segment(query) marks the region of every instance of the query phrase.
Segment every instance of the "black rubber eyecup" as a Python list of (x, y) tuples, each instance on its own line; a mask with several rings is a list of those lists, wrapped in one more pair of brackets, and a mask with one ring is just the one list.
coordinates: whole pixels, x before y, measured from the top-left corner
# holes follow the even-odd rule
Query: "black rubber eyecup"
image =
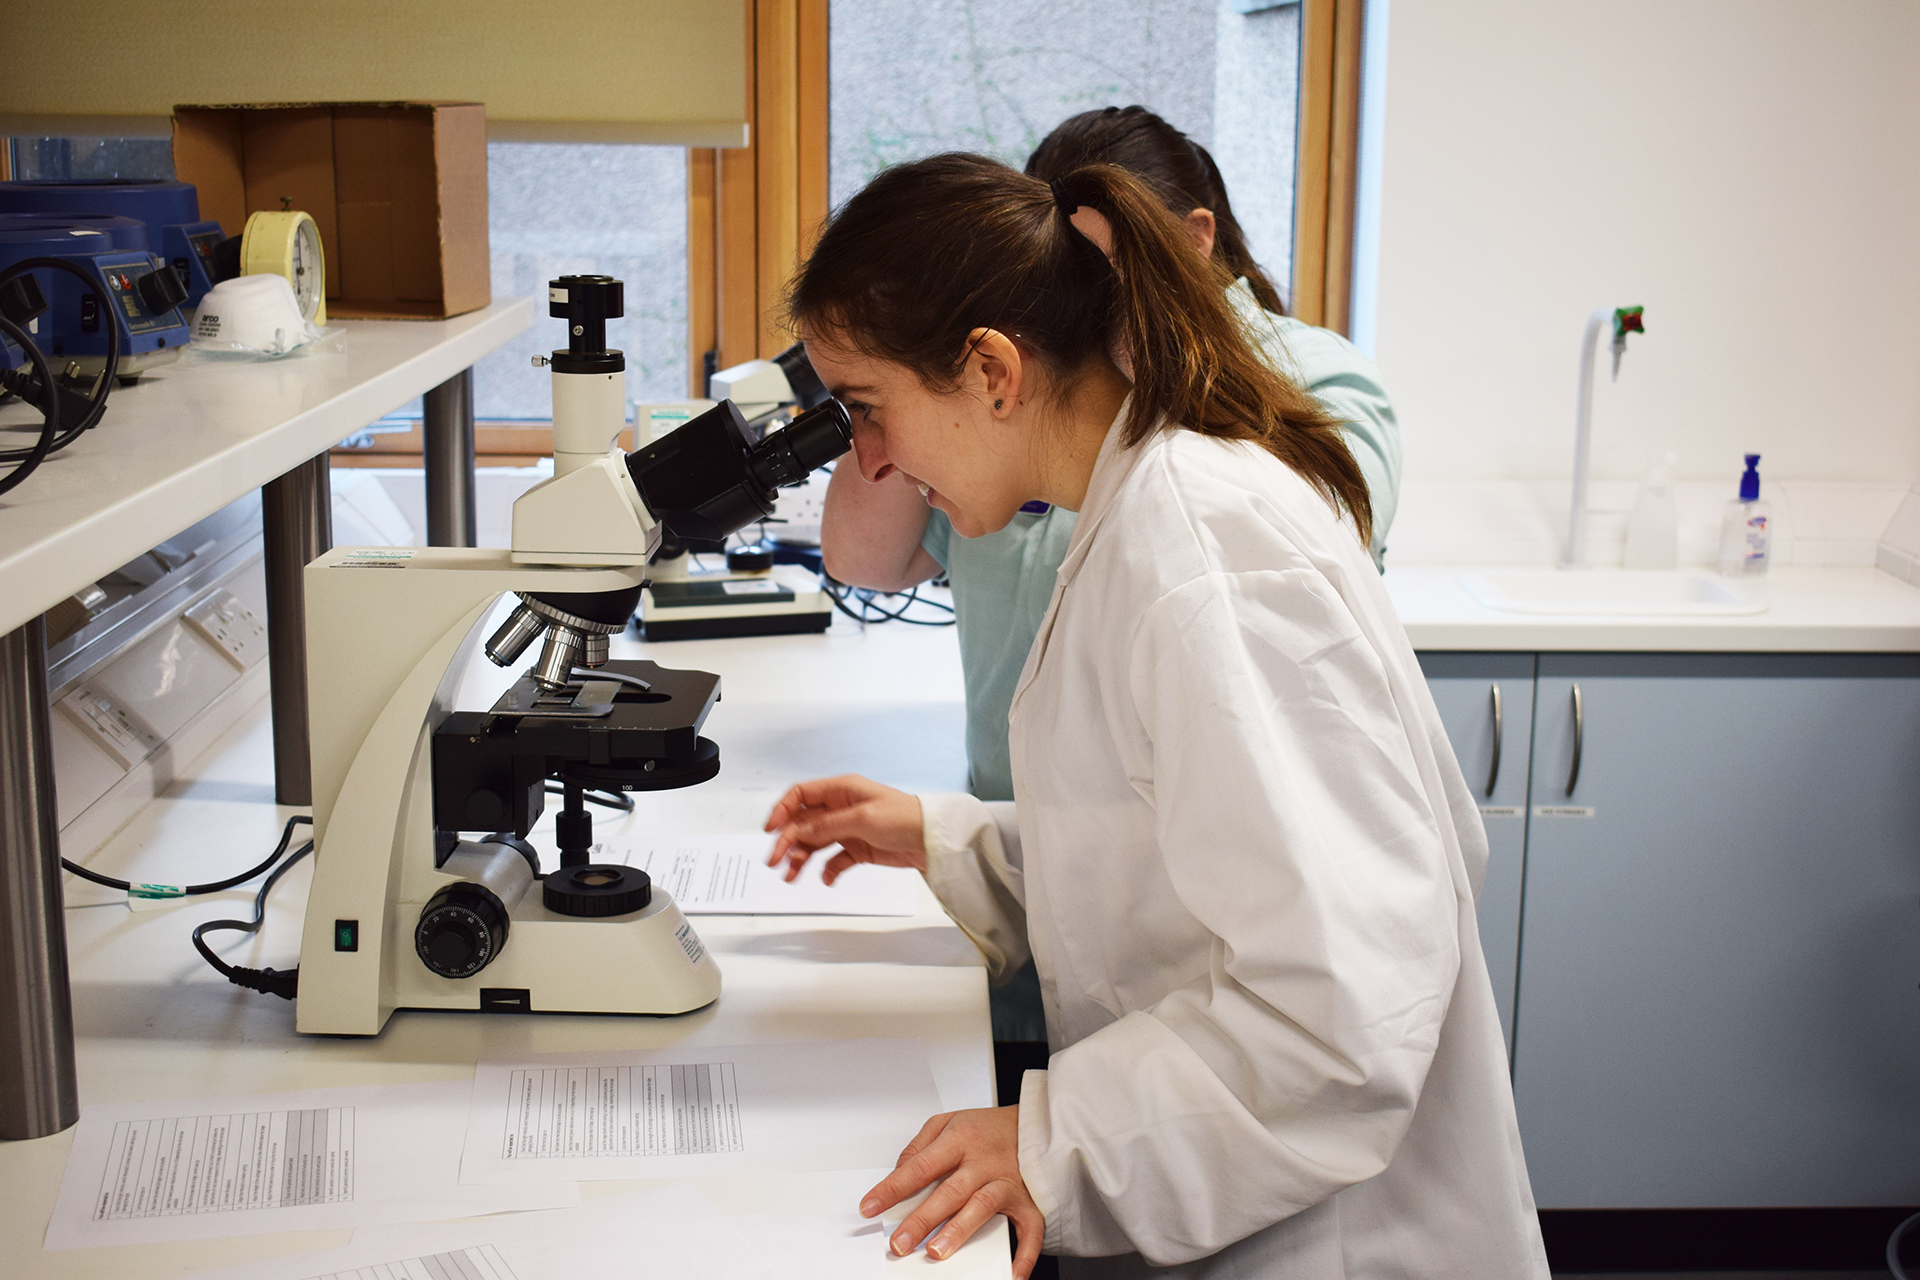
[(577, 917), (604, 917), (628, 914), (645, 908), (651, 902), (651, 882), (647, 872), (635, 868), (609, 864), (591, 864), (548, 872), (543, 881), (543, 901), (546, 908), (559, 914)]

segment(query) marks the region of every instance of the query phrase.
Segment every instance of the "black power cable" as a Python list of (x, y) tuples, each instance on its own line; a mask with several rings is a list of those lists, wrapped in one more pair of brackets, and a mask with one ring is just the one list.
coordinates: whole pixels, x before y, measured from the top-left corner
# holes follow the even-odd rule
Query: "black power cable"
[[(36, 257), (22, 260), (0, 271), (0, 284), (33, 270), (50, 269), (63, 272), (78, 278), (98, 300), (102, 319), (108, 330), (108, 351), (103, 372), (88, 397), (88, 408), (75, 425), (62, 431), (49, 448), (40, 451), (41, 457), (65, 447), (100, 421), (117, 374), (121, 355), (120, 327), (112, 317), (112, 301), (90, 275), (70, 261), (51, 257)], [(49, 371), (41, 380), (43, 411), (52, 414), (57, 423), (60, 419), (60, 389)], [(0, 461), (27, 462), (36, 449), (0, 450)], [(16, 483), (39, 464), (36, 459), (8, 477), (8, 481)], [(36, 349), (28, 338), (22, 349)], [(15, 342), (22, 342), (21, 336), (15, 335)]]
[(43, 425), (39, 439), (34, 447), (26, 452), (18, 467), (0, 481), (0, 494), (5, 494), (24, 481), (53, 450), (58, 432), (59, 416), (58, 398), (53, 389), (54, 383), (50, 365), (24, 329), (10, 320), (0, 315), (0, 332), (13, 339), (28, 359), (42, 387), (47, 388), (44, 402), (36, 406), (43, 413)]
[[(295, 826), (313, 823), (309, 815), (296, 815), (287, 820), (277, 846), (267, 859), (243, 872), (215, 882), (186, 886), (180, 891), (182, 896), (201, 895), (226, 890), (272, 869), (256, 895), (253, 921), (219, 920), (204, 923), (193, 930), (192, 941), (202, 956), (232, 984), (291, 1000), (296, 995), (298, 967), (282, 972), (271, 969), (259, 970), (230, 966), (218, 958), (202, 940), (205, 932), (230, 929), (253, 933), (262, 925), (266, 898), (279, 877), (314, 848), (310, 839), (288, 855)], [(121, 891), (130, 891), (130, 883), (96, 873), (63, 858), (60, 865), (66, 870), (90, 882)]]
[[(919, 597), (919, 585), (904, 593), (879, 591), (854, 587), (822, 574), (823, 588), (839, 611), (864, 625), (898, 621), (913, 625), (941, 627), (954, 625), (956, 620), (952, 606), (937, 600)], [(937, 611), (934, 618), (917, 618), (906, 615), (916, 604)], [(896, 608), (881, 602), (900, 601)]]
[(204, 940), (205, 933), (218, 930), (231, 930), (255, 934), (263, 924), (266, 899), (277, 881), (296, 863), (312, 851), (314, 842), (308, 840), (286, 857), (264, 881), (255, 897), (253, 918), (249, 921), (231, 919), (208, 921), (196, 927), (192, 934), (192, 942), (204, 959), (233, 985), (290, 1000), (298, 994), (298, 965), (284, 972), (269, 968), (259, 970), (228, 964), (217, 957)]
[[(311, 825), (313, 819), (306, 815), (296, 815), (288, 819), (279, 842), (270, 856), (252, 868), (225, 879), (204, 884), (184, 886), (180, 891), (181, 896), (194, 896), (217, 892), (236, 886), (269, 870), (285, 853), (291, 841), (294, 827), (302, 823)], [(61, 865), (67, 871), (88, 881), (123, 892), (130, 892), (133, 886), (128, 882), (101, 875), (62, 857)]]

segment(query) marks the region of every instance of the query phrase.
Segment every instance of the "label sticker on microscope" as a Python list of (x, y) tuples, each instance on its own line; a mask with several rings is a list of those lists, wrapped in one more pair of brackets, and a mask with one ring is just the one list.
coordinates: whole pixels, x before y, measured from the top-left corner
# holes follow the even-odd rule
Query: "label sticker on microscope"
[(567, 289), (549, 286), (549, 302), (554, 303), (560, 303), (564, 304), (569, 302), (569, 294)]
[(344, 553), (344, 558), (330, 567), (379, 568), (406, 568), (415, 554), (414, 549), (400, 548), (366, 548), (350, 550)]
[(684, 922), (676, 932), (675, 937), (692, 965), (698, 965), (705, 955), (704, 947), (689, 922)]
[(744, 595), (777, 594), (782, 590), (780, 583), (770, 579), (729, 580), (721, 584), (723, 591), (728, 595)]
[(1590, 806), (1552, 805), (1534, 806), (1533, 814), (1537, 817), (1557, 817), (1590, 819), (1595, 817), (1595, 808)]

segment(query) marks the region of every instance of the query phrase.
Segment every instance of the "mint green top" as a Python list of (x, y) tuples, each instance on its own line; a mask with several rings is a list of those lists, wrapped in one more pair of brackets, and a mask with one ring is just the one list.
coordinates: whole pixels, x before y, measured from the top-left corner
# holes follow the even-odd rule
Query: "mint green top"
[[(1006, 528), (979, 538), (955, 538), (946, 514), (932, 510), (921, 545), (946, 568), (952, 585), (967, 704), (967, 748), (972, 792), (985, 800), (1013, 800), (1007, 722), (1015, 686), (1050, 600), (1058, 568), (1065, 557), (1077, 514), (1056, 506), (1043, 514), (1019, 513)], [(1367, 481), (1373, 514), (1373, 558), (1382, 566), (1386, 536), (1396, 507), (1401, 457), (1396, 418), (1376, 367), (1345, 338), (1326, 330), (1264, 311), (1244, 279), (1227, 294), (1271, 365), (1311, 391), (1346, 427), (1349, 445)]]

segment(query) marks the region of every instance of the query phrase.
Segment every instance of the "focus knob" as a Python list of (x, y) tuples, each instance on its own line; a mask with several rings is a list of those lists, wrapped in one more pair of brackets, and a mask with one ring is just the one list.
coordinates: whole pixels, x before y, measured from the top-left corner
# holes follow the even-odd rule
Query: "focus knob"
[(422, 912), (415, 933), (416, 952), (429, 970), (447, 978), (462, 979), (477, 974), (499, 955), (507, 939), (510, 917), (498, 897), (484, 886), (466, 881), (446, 886), (432, 897)]

